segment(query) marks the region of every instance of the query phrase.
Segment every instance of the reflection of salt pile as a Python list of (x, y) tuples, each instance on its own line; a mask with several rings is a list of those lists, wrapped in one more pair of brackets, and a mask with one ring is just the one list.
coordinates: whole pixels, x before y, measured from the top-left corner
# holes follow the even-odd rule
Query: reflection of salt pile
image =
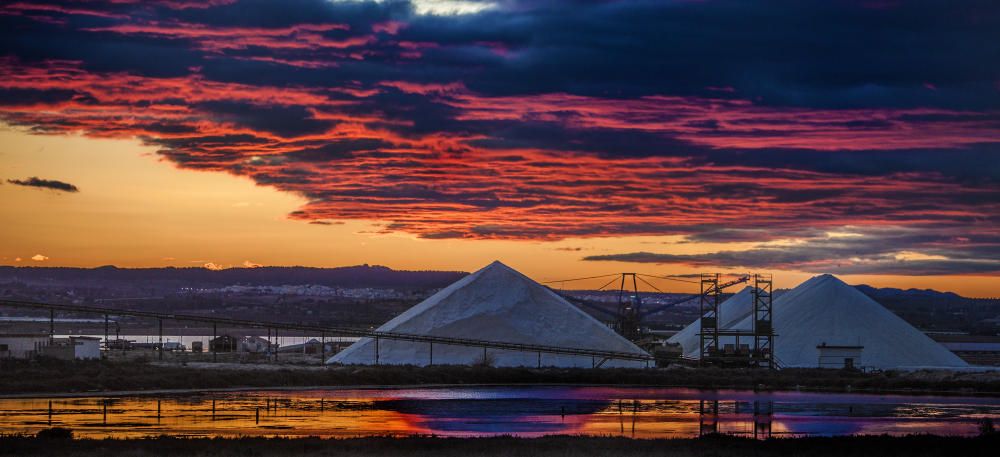
[[(493, 341), (644, 354), (642, 350), (547, 288), (499, 262), (495, 262), (460, 280), (430, 297), (378, 328), (379, 331)], [(430, 347), (429, 343), (380, 339), (378, 346), (380, 364), (400, 364), (427, 365), (430, 361)], [(483, 359), (483, 348), (449, 345), (434, 343), (433, 348), (433, 364), (472, 364)], [(329, 359), (327, 363), (375, 364), (375, 341), (370, 338), (364, 338)], [(536, 366), (538, 354), (504, 350), (488, 349), (489, 359), (496, 366)], [(542, 353), (541, 360), (542, 366), (591, 367), (594, 361), (588, 356), (555, 355)], [(608, 360), (603, 367), (645, 366), (645, 362)]]
[[(753, 296), (751, 287), (745, 287), (744, 289), (723, 302), (719, 304), (719, 320), (720, 328), (731, 329), (749, 330), (750, 320), (746, 321), (747, 328), (736, 327), (753, 311)], [(700, 356), (700, 322), (696, 320), (677, 333), (670, 337), (666, 342), (680, 344), (683, 356), (696, 358)], [(723, 338), (719, 343), (731, 343)]]
[[(861, 292), (831, 275), (823, 275), (812, 278), (775, 299), (773, 305), (773, 324), (776, 335), (774, 341), (776, 359), (781, 367), (819, 367), (822, 354), (825, 359), (823, 366), (844, 366), (847, 358), (852, 358), (850, 364), (857, 367), (890, 368), (922, 367), (959, 368), (969, 366), (964, 361)], [(752, 324), (751, 310), (752, 298), (745, 305), (741, 300), (723, 307), (721, 319), (724, 327), (748, 330)], [(697, 320), (694, 325), (694, 351), (690, 351), (684, 341), (680, 340), (686, 355), (700, 356), (697, 335), (700, 330)], [(731, 308), (730, 315), (735, 315), (738, 309), (746, 313), (738, 322), (732, 322), (727, 315), (727, 308)], [(736, 300), (740, 294), (729, 300)]]

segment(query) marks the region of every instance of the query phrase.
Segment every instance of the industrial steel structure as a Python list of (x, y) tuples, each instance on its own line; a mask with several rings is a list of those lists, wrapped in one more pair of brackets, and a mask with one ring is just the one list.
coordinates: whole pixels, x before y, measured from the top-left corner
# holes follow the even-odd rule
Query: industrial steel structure
[[(720, 284), (720, 274), (703, 274), (700, 281), (701, 287), (700, 310), (700, 364), (745, 365), (767, 368), (776, 368), (773, 354), (774, 336), (772, 321), (772, 275), (754, 274), (753, 289), (752, 326), (750, 330), (720, 328), (719, 311), (721, 290), (737, 283), (749, 281), (749, 276), (743, 276), (735, 280)], [(720, 337), (732, 337), (734, 343), (720, 347)], [(750, 344), (741, 344), (741, 337), (746, 341), (753, 341), (752, 351)]]
[[(643, 320), (647, 317), (686, 302), (701, 298), (702, 316), (706, 311), (706, 297), (715, 297), (710, 299), (714, 304), (716, 314), (719, 302), (719, 296), (724, 289), (749, 280), (749, 275), (744, 275), (732, 281), (722, 284), (718, 283), (719, 274), (703, 274), (702, 289), (700, 293), (683, 296), (649, 309), (643, 309), (643, 304), (637, 281), (640, 281), (656, 291), (664, 293), (642, 277), (662, 279), (684, 282), (695, 282), (676, 278), (647, 275), (629, 272), (614, 274), (613, 279), (596, 290), (601, 290), (620, 279), (620, 285), (618, 293), (618, 304), (615, 312), (580, 299), (561, 294), (567, 300), (577, 304), (611, 316), (610, 326), (622, 336), (634, 342), (638, 342), (644, 338), (643, 325)], [(606, 277), (611, 275), (556, 281), (550, 281), (561, 283)], [(712, 287), (705, 289), (705, 277), (714, 277), (715, 281)], [(627, 287), (631, 281), (631, 290)]]
[[(688, 282), (695, 281), (634, 273), (618, 273), (610, 275), (555, 281), (560, 283), (614, 276), (597, 291), (615, 283), (619, 284), (617, 309), (613, 311), (564, 294), (559, 294), (572, 302), (612, 316), (610, 326), (623, 337), (637, 343), (644, 338), (643, 318), (688, 301), (699, 299), (699, 316), (700, 364), (740, 365), (767, 368), (778, 368), (774, 356), (774, 334), (772, 322), (772, 276), (763, 274), (743, 275), (724, 283), (720, 273), (701, 274), (699, 293), (680, 297), (645, 310), (638, 286), (640, 281), (656, 291), (660, 290), (642, 277)], [(492, 349), (537, 353), (540, 367), (542, 353), (591, 357), (596, 368), (611, 360), (656, 362), (654, 355), (579, 348), (516, 343), (371, 330), (354, 328), (258, 321), (87, 306), (11, 300), (0, 300), (0, 305), (49, 310), (50, 336), (55, 334), (55, 312), (103, 315), (105, 324), (104, 344), (106, 349), (119, 345), (121, 339), (110, 340), (111, 323), (117, 336), (121, 327), (111, 316), (124, 316), (152, 319), (157, 321), (159, 358), (163, 358), (163, 320), (212, 323), (212, 341), (217, 338), (219, 325), (267, 329), (268, 341), (278, 338), (279, 331), (309, 331), (321, 335), (322, 358), (326, 359), (326, 336), (371, 337), (375, 342), (372, 357), (375, 363), (379, 364), (379, 340), (397, 340), (428, 343), (429, 349), (429, 364), (433, 364), (434, 345), (477, 347)], [(748, 281), (753, 278), (752, 330), (720, 328), (719, 311), (723, 289)], [(736, 344), (720, 344), (721, 338), (732, 338)], [(212, 347), (213, 359), (217, 351)]]

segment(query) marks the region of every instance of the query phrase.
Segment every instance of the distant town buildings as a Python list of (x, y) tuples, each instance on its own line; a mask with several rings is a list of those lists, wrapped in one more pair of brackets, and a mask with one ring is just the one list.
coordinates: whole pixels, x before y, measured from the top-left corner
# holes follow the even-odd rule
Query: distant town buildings
[(219, 288), (181, 288), (179, 292), (195, 294), (271, 295), (329, 297), (360, 299), (400, 299), (410, 297), (413, 292), (388, 288), (348, 288), (330, 287), (312, 284), (286, 285), (277, 286), (255, 285), (232, 285)]

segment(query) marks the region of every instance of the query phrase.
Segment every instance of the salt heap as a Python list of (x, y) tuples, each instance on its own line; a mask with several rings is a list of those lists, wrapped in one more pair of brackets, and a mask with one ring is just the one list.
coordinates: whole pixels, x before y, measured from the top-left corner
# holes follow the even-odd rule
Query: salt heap
[[(745, 328), (737, 327), (753, 310), (753, 288), (748, 286), (719, 304), (719, 318), (720, 328), (729, 329), (751, 330), (749, 327)], [(700, 344), (700, 321), (696, 320), (668, 339), (667, 343), (680, 344), (684, 356), (690, 358), (699, 358), (701, 353)], [(751, 320), (747, 320), (746, 325), (750, 326)], [(721, 345), (728, 341), (720, 341)]]
[[(484, 340), (491, 341), (646, 354), (639, 348), (547, 288), (505, 265), (497, 261), (440, 291), (381, 326), (377, 331)], [(423, 342), (379, 339), (379, 364), (426, 365), (430, 363), (430, 344)], [(435, 343), (433, 349), (433, 364), (474, 364), (483, 361), (483, 349), (479, 347), (454, 346)], [(375, 345), (374, 339), (364, 338), (330, 358), (326, 363), (359, 364), (375, 364)], [(488, 348), (488, 358), (493, 366), (537, 366), (538, 354)], [(594, 362), (591, 357), (541, 353), (542, 366), (573, 367), (591, 367)], [(608, 360), (602, 367), (645, 366), (645, 362), (616, 360)]]
[[(893, 313), (853, 287), (831, 275), (820, 275), (812, 278), (776, 299), (773, 304), (773, 324), (776, 335), (774, 342), (776, 359), (780, 367), (819, 367), (821, 351), (857, 351), (851, 356), (853, 366), (885, 369), (898, 368), (957, 368), (968, 367), (967, 363)], [(749, 315), (733, 327), (750, 329), (752, 319)]]

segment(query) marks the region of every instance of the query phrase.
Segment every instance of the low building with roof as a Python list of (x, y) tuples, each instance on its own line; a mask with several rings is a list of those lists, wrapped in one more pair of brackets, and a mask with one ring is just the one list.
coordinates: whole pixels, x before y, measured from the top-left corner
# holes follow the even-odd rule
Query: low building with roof
[(28, 359), (33, 358), (40, 354), (41, 350), (50, 343), (50, 335), (42, 333), (22, 333), (16, 334), (13, 333), (9, 334), (0, 334), (0, 359)]

